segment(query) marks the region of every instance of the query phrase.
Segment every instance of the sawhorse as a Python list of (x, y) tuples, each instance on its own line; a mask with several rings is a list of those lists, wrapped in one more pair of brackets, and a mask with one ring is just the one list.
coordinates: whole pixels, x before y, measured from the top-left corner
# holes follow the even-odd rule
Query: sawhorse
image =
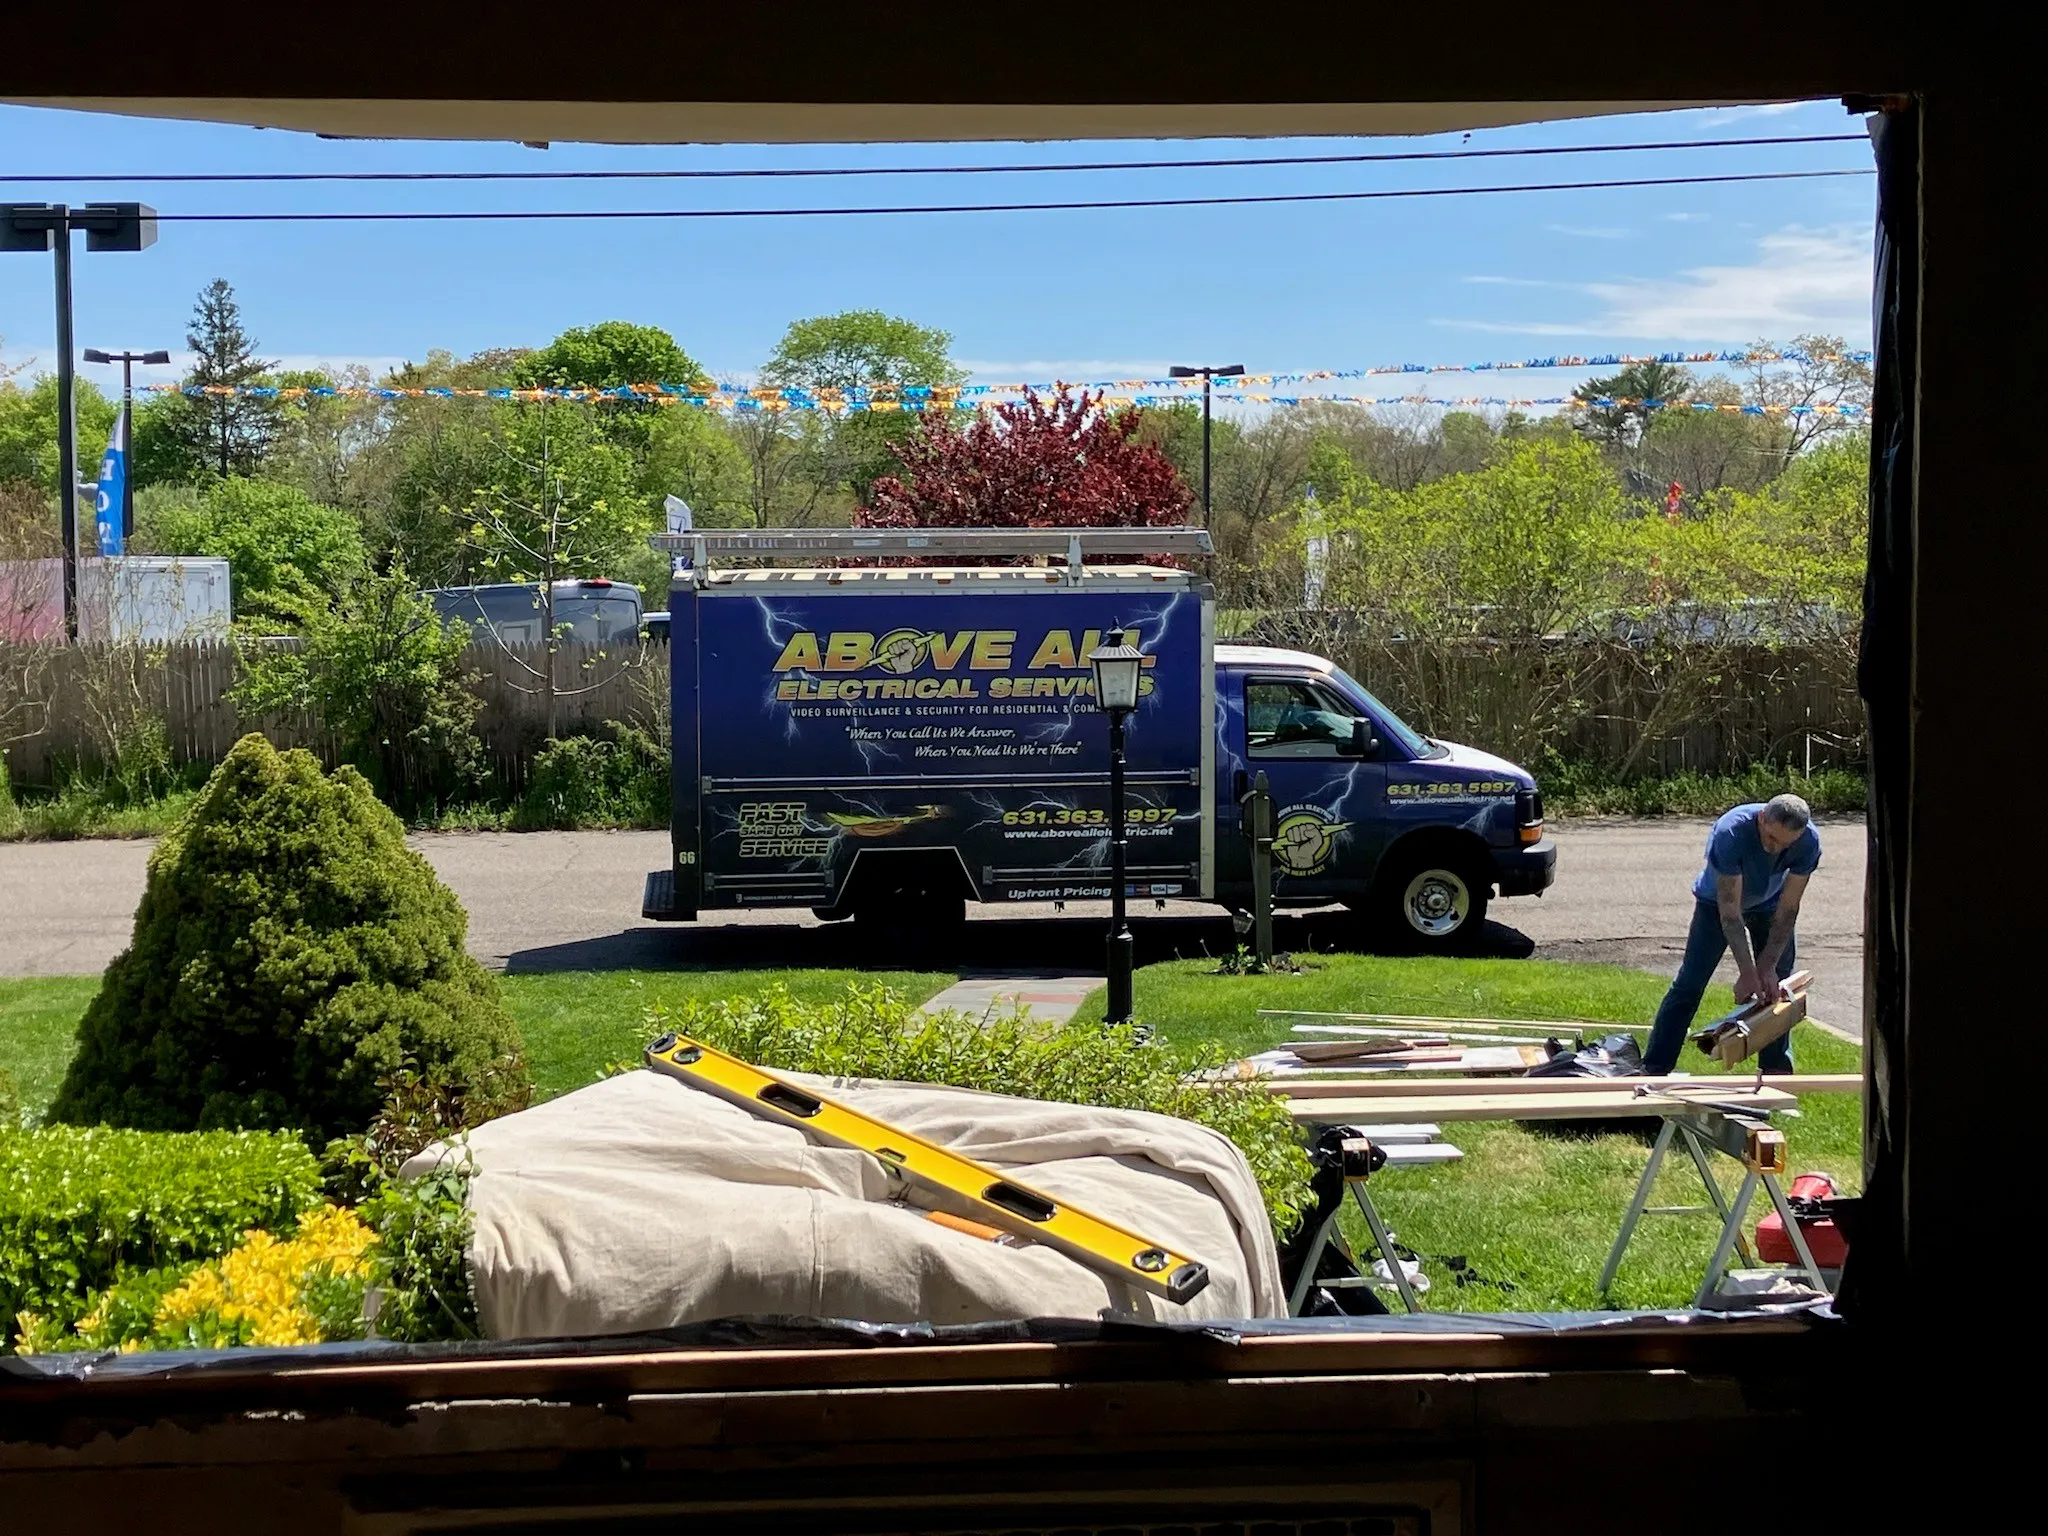
[[(1701, 1214), (1709, 1207), (1650, 1207), (1648, 1202), (1656, 1176), (1674, 1139), (1683, 1143), (1722, 1222), (1720, 1237), (1692, 1305), (1703, 1308), (1722, 1283), (1732, 1256), (1739, 1252), (1745, 1264), (1755, 1263), (1742, 1230), (1759, 1184), (1765, 1189), (1784, 1226), (1808, 1282), (1816, 1292), (1829, 1290), (1778, 1180), (1785, 1169), (1785, 1137), (1752, 1115), (1706, 1104), (1674, 1102), (1662, 1125), (1600, 1276), (1598, 1292), (1604, 1300), (1643, 1215)], [(1725, 1197), (1715, 1179), (1708, 1153), (1716, 1150), (1741, 1162), (1745, 1174), (1732, 1203)]]
[[(1439, 1143), (1435, 1125), (1375, 1127), (1378, 1136), (1393, 1133), (1391, 1142), (1370, 1140), (1373, 1133), (1362, 1133), (1357, 1142), (1345, 1141), (1346, 1165), (1345, 1186), (1366, 1221), (1375, 1251), (1387, 1266), (1391, 1279), (1385, 1282), (1370, 1272), (1370, 1255), (1356, 1255), (1361, 1274), (1352, 1277), (1314, 1278), (1324, 1251), (1337, 1236), (1342, 1204), (1333, 1209), (1314, 1235), (1288, 1301), (1288, 1316), (1298, 1316), (1310, 1293), (1315, 1289), (1378, 1288), (1392, 1284), (1408, 1313), (1421, 1311), (1417, 1295), (1395, 1250), (1393, 1239), (1366, 1190), (1367, 1179), (1374, 1166), (1416, 1166), (1456, 1160), (1463, 1155), (1455, 1148)], [(1375, 1162), (1353, 1152), (1353, 1148), (1374, 1147), (1380, 1156)]]

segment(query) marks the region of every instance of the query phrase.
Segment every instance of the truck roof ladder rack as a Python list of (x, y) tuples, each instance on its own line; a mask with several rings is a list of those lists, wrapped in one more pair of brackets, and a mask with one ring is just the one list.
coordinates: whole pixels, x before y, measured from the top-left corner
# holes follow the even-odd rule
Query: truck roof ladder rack
[(651, 535), (649, 543), (655, 549), (688, 559), (694, 572), (703, 574), (714, 559), (773, 557), (821, 560), (898, 557), (929, 558), (960, 557), (983, 559), (1039, 555), (1067, 558), (1070, 580), (1078, 581), (1084, 557), (1110, 555), (1206, 555), (1214, 552), (1209, 531), (1193, 526), (1152, 528), (979, 528), (699, 530)]

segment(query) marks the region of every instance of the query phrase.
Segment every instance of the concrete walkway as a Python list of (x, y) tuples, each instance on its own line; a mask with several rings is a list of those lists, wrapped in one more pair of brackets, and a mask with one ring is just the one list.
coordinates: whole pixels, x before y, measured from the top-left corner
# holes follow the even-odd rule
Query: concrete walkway
[(921, 1011), (956, 1010), (973, 1017), (1006, 1012), (1020, 1003), (1041, 1021), (1056, 1023), (1069, 1019), (1089, 993), (1104, 983), (1102, 977), (1064, 974), (1057, 971), (1019, 971), (1015, 972), (970, 972), (926, 1002)]

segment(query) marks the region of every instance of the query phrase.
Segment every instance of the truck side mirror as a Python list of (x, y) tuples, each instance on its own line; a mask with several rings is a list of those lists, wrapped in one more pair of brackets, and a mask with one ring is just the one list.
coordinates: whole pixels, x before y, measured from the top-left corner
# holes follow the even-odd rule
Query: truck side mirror
[(1369, 758), (1377, 752), (1379, 744), (1370, 721), (1363, 718), (1354, 719), (1352, 736), (1348, 754), (1362, 758)]

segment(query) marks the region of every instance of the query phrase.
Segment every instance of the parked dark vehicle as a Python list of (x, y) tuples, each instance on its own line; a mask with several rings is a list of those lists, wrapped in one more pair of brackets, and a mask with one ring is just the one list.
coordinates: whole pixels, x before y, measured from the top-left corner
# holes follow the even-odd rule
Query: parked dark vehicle
[[(499, 640), (511, 644), (538, 644), (547, 639), (547, 608), (541, 583), (504, 583), (428, 590), (425, 594), (445, 621), (460, 621), (491, 631)], [(561, 638), (580, 642), (611, 644), (637, 642), (641, 629), (643, 604), (637, 587), (600, 578), (558, 581), (552, 584), (553, 625)]]

